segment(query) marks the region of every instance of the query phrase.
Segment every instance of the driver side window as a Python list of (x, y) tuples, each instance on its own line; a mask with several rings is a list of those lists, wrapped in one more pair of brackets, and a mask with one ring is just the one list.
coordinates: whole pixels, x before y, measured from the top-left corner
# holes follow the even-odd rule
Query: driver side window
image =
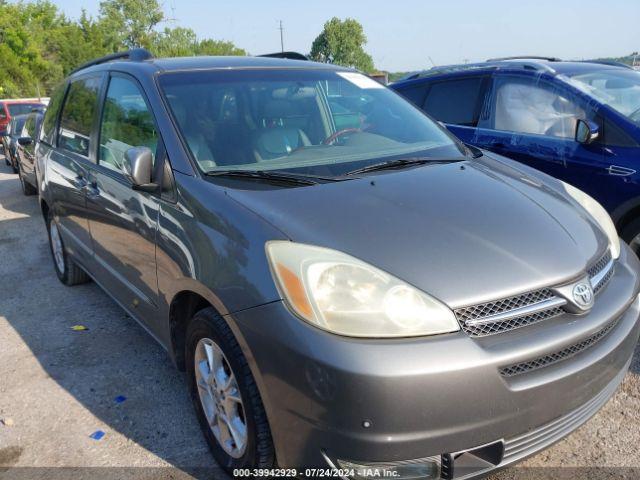
[(562, 92), (545, 82), (534, 78), (506, 78), (495, 78), (492, 100), (492, 113), (489, 118), (481, 122), (480, 127), (491, 128), (496, 130), (527, 134), (541, 135), (567, 139), (574, 139), (577, 119), (592, 119), (593, 115)]
[(152, 115), (138, 87), (133, 81), (120, 77), (112, 77), (110, 81), (103, 111), (100, 133), (99, 164), (114, 171), (122, 173), (125, 152), (132, 147), (146, 146), (154, 153), (154, 163), (158, 137)]

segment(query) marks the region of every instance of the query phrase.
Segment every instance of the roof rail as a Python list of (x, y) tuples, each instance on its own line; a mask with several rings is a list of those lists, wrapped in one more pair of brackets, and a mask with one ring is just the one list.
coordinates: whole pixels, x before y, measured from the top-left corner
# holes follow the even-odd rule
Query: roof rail
[(69, 74), (73, 74), (88, 67), (109, 62), (114, 60), (127, 59), (133, 61), (143, 61), (154, 57), (148, 50), (141, 48), (137, 48), (126, 51), (111, 54), (86, 62), (75, 69)]
[(494, 59), (476, 63), (456, 64), (437, 66), (432, 67), (426, 70), (411, 72), (392, 83), (395, 83), (423, 78), (435, 75), (473, 70), (486, 69), (520, 68), (529, 70), (542, 71), (553, 74), (557, 72), (549, 65), (545, 63), (535, 61), (535, 59), (528, 60), (514, 57), (507, 63), (500, 63), (502, 59)]
[(540, 60), (552, 62), (557, 62), (562, 61), (560, 58), (554, 57), (537, 56), (527, 55), (523, 55), (521, 56), (513, 56), (493, 58), (487, 60), (487, 62), (507, 61), (510, 60)]
[(262, 57), (279, 58), (286, 59), (299, 60), (303, 60), (308, 61), (309, 59), (307, 56), (300, 53), (291, 51), (285, 52), (278, 52), (259, 55), (257, 56)]
[(603, 65), (620, 67), (624, 68), (631, 69), (633, 70), (633, 66), (630, 65), (622, 62), (611, 60), (583, 60), (580, 62), (587, 63), (593, 63)]

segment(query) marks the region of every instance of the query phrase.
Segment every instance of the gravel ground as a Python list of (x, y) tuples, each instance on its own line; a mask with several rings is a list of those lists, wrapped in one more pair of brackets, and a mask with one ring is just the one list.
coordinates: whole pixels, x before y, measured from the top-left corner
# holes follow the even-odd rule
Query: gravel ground
[[(186, 390), (183, 375), (174, 368), (163, 349), (94, 284), (67, 288), (57, 281), (50, 258), (45, 230), (35, 197), (22, 196), (18, 180), (0, 158), (0, 479), (29, 478), (131, 478), (140, 479), (225, 478), (213, 463), (196, 421)], [(610, 402), (589, 422), (563, 441), (514, 468), (500, 472), (495, 479), (554, 477), (562, 478), (574, 470), (581, 478), (612, 477), (640, 478), (640, 352), (637, 348), (633, 364), (622, 386)], [(93, 440), (89, 435), (99, 430), (106, 433), (101, 440)], [(73, 325), (85, 325), (88, 331), (73, 331)], [(114, 399), (119, 396), (127, 397), (121, 404)], [(604, 470), (584, 470), (595, 467), (611, 467)]]

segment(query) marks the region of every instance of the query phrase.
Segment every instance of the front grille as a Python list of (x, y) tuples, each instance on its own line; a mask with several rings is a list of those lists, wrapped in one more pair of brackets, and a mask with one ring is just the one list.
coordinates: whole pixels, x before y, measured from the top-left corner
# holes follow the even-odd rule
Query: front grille
[[(467, 334), (473, 337), (480, 337), (504, 332), (516, 329), (558, 316), (564, 313), (563, 305), (567, 302), (555, 294), (551, 288), (542, 288), (542, 289), (498, 300), (456, 309), (454, 313), (462, 328)], [(612, 277), (614, 273), (614, 265), (610, 251), (609, 250), (587, 270), (594, 293), (601, 291)]]
[(504, 320), (490, 321), (486, 323), (474, 323), (474, 321), (480, 321), (525, 307), (530, 307), (543, 302), (557, 298), (550, 289), (545, 288), (536, 291), (525, 293), (500, 300), (458, 309), (454, 312), (464, 331), (472, 336), (484, 336), (515, 329), (560, 315), (564, 311), (559, 307), (554, 307), (549, 309)]
[(594, 345), (608, 334), (614, 328), (619, 319), (615, 319), (600, 330), (594, 334), (578, 343), (574, 344), (559, 351), (528, 361), (504, 367), (500, 369), (500, 374), (505, 377), (511, 377), (549, 366), (572, 357)]
[(612, 257), (609, 248), (606, 253), (592, 266), (588, 270), (588, 274), (591, 281), (594, 293), (598, 293), (606, 285), (613, 275), (614, 271), (614, 264), (612, 261)]
[(607, 265), (612, 258), (611, 253), (609, 249), (607, 249), (606, 253), (594, 264), (588, 269), (588, 274), (590, 278), (592, 278), (602, 271)]

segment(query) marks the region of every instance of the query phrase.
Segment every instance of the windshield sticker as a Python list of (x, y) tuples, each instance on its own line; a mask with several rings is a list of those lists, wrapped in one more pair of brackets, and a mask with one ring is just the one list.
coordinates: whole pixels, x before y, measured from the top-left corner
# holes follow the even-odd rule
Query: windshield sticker
[(339, 76), (352, 83), (360, 88), (365, 89), (373, 89), (384, 88), (383, 85), (372, 79), (362, 74), (354, 72), (336, 72)]

